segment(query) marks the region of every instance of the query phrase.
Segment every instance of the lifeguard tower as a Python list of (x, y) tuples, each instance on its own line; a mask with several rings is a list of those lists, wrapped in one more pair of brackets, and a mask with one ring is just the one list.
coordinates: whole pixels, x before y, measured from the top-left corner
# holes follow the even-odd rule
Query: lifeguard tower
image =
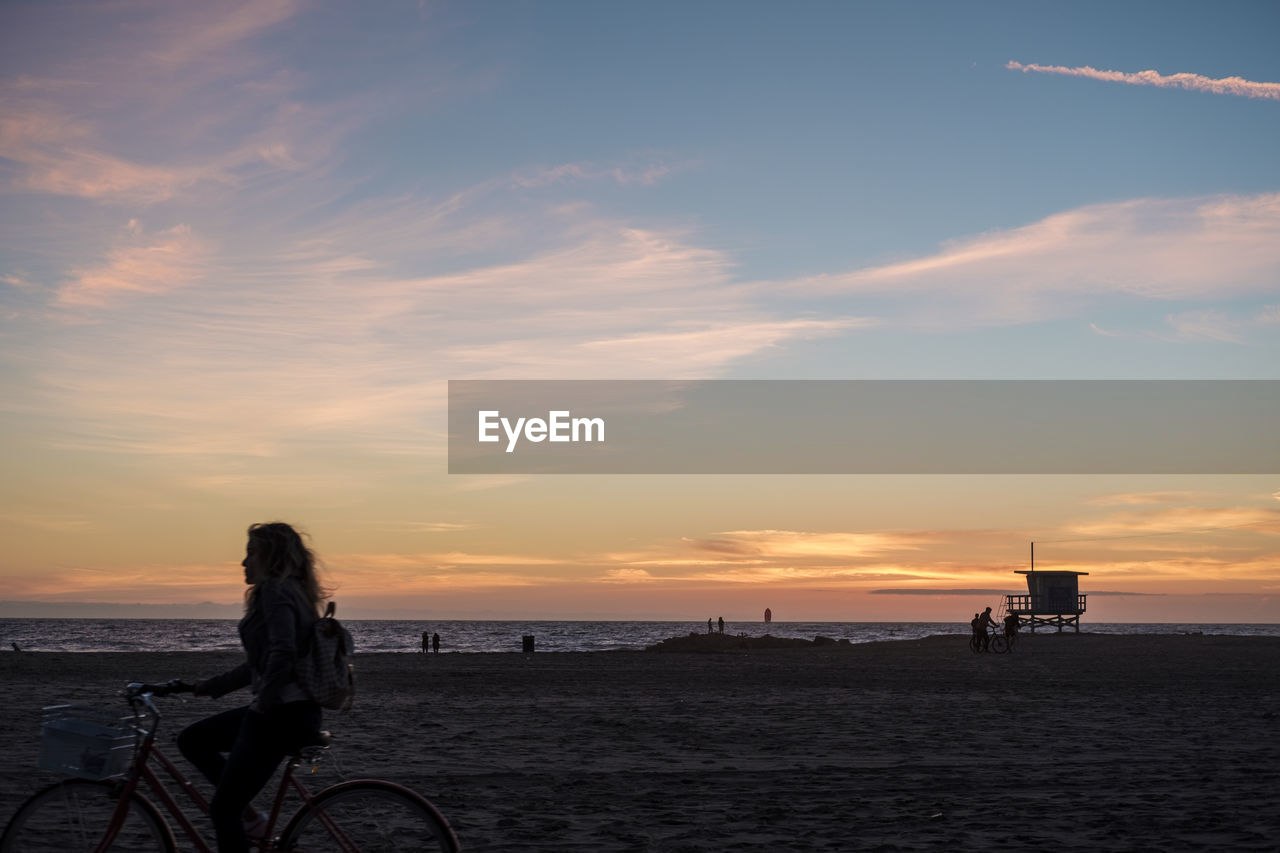
[(1059, 633), (1066, 626), (1071, 626), (1078, 634), (1080, 616), (1086, 611), (1086, 596), (1078, 592), (1078, 578), (1088, 572), (1065, 570), (1037, 571), (1034, 567), (1034, 543), (1032, 543), (1032, 561), (1030, 570), (1017, 570), (1016, 573), (1026, 575), (1028, 595), (1006, 595), (1006, 611), (1018, 615), (1020, 627), (1029, 627), (1033, 634), (1038, 626), (1054, 626)]

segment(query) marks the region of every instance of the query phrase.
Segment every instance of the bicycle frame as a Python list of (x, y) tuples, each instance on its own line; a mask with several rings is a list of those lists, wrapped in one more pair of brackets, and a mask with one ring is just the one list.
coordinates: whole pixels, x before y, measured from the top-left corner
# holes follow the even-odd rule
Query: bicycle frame
[[(179, 802), (149, 762), (154, 756), (161, 768), (205, 816), (209, 814), (209, 802), (172, 761), (154, 744), (160, 716), (148, 693), (130, 699), (131, 704), (142, 707), (151, 718), (151, 725), (146, 728), (106, 832), (94, 852), (103, 853), (110, 848), (127, 817), (131, 799), (145, 781), (147, 789), (175, 822), (199, 853), (212, 853), (212, 849), (201, 836)], [(311, 807), (314, 798), (295, 772), (302, 759), (297, 754), (287, 757), (284, 773), (274, 798), (264, 838), (253, 843), (261, 851), (275, 851), (274, 835), (288, 791), (294, 789), (302, 802), (301, 811)], [(358, 853), (358, 849), (327, 813), (321, 811), (315, 816), (341, 850)]]

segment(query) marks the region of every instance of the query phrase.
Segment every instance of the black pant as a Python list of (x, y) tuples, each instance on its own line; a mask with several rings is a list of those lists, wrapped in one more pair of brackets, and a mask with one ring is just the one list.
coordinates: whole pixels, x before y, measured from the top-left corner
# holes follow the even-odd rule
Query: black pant
[(309, 701), (299, 701), (276, 706), (263, 713), (251, 712), (247, 706), (227, 711), (192, 724), (178, 734), (177, 743), (181, 753), (217, 787), (211, 803), (211, 817), (214, 825), (219, 853), (244, 853), (250, 848), (242, 823), (244, 810), (272, 776), (283, 757), (305, 744), (321, 725), (321, 706)]

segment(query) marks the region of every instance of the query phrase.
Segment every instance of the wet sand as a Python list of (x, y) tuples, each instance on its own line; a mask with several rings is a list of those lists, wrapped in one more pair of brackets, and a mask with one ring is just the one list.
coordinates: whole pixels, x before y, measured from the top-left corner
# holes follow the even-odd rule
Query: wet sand
[[(972, 655), (961, 637), (815, 648), (664, 654), (638, 652), (360, 656), (360, 696), (352, 713), (326, 715), (345, 775), (386, 777), (418, 789), (447, 814), (469, 851), (620, 851), (1091, 850), (1276, 850), (1280, 824), (1280, 641), (1271, 637), (1026, 635), (1013, 655)], [(126, 679), (198, 678), (228, 667), (236, 655), (0, 653), (0, 675), (9, 703), (8, 742), (0, 760), (0, 820), (6, 820), (23, 796), (58, 777), (35, 770), (40, 707), (64, 700), (102, 705)], [(184, 723), (234, 703), (230, 698), (168, 703), (164, 729), (173, 736)]]

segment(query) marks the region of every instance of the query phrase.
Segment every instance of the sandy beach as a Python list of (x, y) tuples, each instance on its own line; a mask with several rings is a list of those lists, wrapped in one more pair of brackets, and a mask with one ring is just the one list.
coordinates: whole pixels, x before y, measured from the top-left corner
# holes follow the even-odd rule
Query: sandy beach
[[(415, 787), (446, 813), (469, 851), (598, 851), (1109, 850), (1276, 850), (1280, 830), (1280, 639), (1212, 636), (1047, 635), (1024, 636), (1014, 655), (973, 655), (959, 637), (815, 648), (665, 654), (649, 652), (373, 655), (358, 658), (360, 696), (352, 713), (326, 715), (344, 775), (385, 777)], [(24, 796), (58, 777), (36, 770), (40, 707), (65, 700), (104, 705), (126, 679), (202, 678), (236, 663), (235, 654), (23, 653), (0, 654), (0, 674), (9, 702), (8, 740), (0, 768), (0, 820), (6, 820)], [(171, 736), (186, 722), (233, 704), (230, 698), (168, 703), (163, 729)]]

